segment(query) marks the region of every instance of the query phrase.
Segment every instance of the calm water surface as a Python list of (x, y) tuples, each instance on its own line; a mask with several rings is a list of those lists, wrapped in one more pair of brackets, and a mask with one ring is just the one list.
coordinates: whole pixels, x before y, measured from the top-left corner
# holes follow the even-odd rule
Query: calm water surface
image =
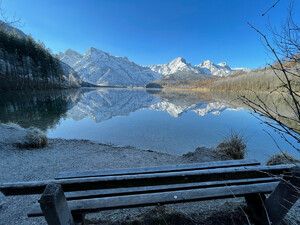
[(288, 145), (273, 132), (252, 115), (246, 107), (233, 100), (236, 96), (182, 91), (165, 91), (138, 89), (83, 89), (79, 90), (59, 91), (24, 92), (0, 93), (0, 122), (16, 122), (24, 127), (35, 126), (47, 132), (50, 138), (84, 139), (124, 146), (133, 146), (138, 148), (155, 150), (175, 154), (183, 154), (193, 150), (199, 146), (214, 147), (233, 131), (243, 134), (247, 141), (248, 151), (247, 158), (255, 158), (263, 162), (271, 155), (279, 152), (274, 143), (264, 129), (271, 133), (283, 149), (298, 157), (300, 155)]

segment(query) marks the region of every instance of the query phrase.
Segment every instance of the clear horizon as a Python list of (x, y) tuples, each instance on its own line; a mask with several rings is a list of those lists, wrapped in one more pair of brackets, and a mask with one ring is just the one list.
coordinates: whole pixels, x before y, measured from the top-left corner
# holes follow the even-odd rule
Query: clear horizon
[[(40, 40), (55, 53), (63, 52), (67, 49), (72, 49), (82, 54), (86, 52), (89, 47), (94, 47), (115, 56), (125, 56), (135, 63), (146, 66), (167, 63), (178, 57), (184, 58), (193, 65), (209, 60), (215, 63), (227, 62), (230, 67), (247, 67), (253, 69), (266, 64), (270, 59), (260, 37), (247, 23), (248, 21), (268, 35), (269, 33), (266, 26), (270, 21), (272, 25), (282, 24), (287, 15), (288, 9), (288, 1), (282, 1), (265, 16), (260, 16), (277, 1), (261, 1), (257, 0), (247, 1), (234, 0), (230, 1), (215, 0), (211, 1), (181, 0), (173, 1), (168, 0), (160, 1), (123, 0), (99, 1), (92, 0), (88, 1), (72, 0), (63, 1), (53, 0), (29, 0), (25, 2), (21, 0), (3, 0), (2, 5), (8, 17), (12, 17), (14, 13), (21, 19), (25, 26), (20, 28), (24, 32), (33, 36), (35, 40)], [(295, 3), (295, 12), (299, 10), (299, 4)], [(296, 22), (300, 19), (295, 16)]]

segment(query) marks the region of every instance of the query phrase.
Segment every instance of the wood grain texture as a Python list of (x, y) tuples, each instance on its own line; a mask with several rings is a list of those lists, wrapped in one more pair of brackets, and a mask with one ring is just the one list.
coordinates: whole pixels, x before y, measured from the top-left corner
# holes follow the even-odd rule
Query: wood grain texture
[[(238, 185), (200, 189), (177, 191), (158, 193), (131, 195), (114, 197), (110, 197), (90, 199), (68, 201), (69, 209), (74, 213), (80, 213), (97, 211), (102, 210), (137, 207), (142, 206), (148, 206), (162, 204), (171, 204), (185, 202), (224, 198), (239, 197), (243, 196), (247, 194), (258, 193), (268, 193), (272, 192), (275, 188), (279, 182), (270, 182), (268, 183), (253, 184), (243, 185)], [(33, 208), (28, 214), (29, 217), (34, 217), (43, 215), (39, 205), (37, 203)]]
[(152, 174), (125, 175), (121, 176), (113, 176), (70, 179), (52, 180), (28, 182), (6, 183), (0, 185), (0, 190), (6, 195), (18, 195), (37, 194), (41, 194), (48, 183), (56, 183), (62, 185), (64, 192), (97, 189), (128, 187), (150, 186), (155, 185), (163, 185), (174, 184), (216, 181), (244, 179), (258, 178), (274, 176), (287, 172), (295, 166), (291, 164), (289, 165), (263, 166), (249, 166), (229, 168), (205, 169), (207, 170), (191, 171), (175, 172)]
[(40, 207), (42, 210), (48, 225), (73, 225), (75, 224), (70, 210), (69, 209), (68, 204), (64, 195), (64, 193), (60, 185), (54, 184), (48, 184), (43, 193), (40, 200)]
[(54, 179), (67, 179), (74, 178), (95, 177), (108, 176), (127, 175), (140, 174), (155, 173), (174, 172), (194, 170), (212, 169), (217, 168), (235, 167), (242, 166), (260, 165), (259, 161), (252, 159), (245, 159), (241, 160), (230, 160), (224, 161), (206, 162), (202, 163), (184, 164), (173, 165), (159, 166), (146, 167), (134, 168), (114, 169), (102, 170), (80, 171), (74, 172), (62, 172)]
[(277, 177), (269, 177), (265, 178), (243, 179), (239, 180), (217, 181), (206, 182), (178, 184), (168, 185), (144, 186), (140, 187), (118, 188), (109, 189), (89, 190), (83, 191), (69, 192), (65, 192), (65, 197), (66, 195), (67, 200), (72, 200), (83, 199), (94, 198), (114, 196), (128, 195), (148, 193), (163, 192), (181, 190), (197, 189), (202, 188), (216, 187), (225, 186), (237, 185), (248, 184), (261, 183), (274, 182), (280, 179)]

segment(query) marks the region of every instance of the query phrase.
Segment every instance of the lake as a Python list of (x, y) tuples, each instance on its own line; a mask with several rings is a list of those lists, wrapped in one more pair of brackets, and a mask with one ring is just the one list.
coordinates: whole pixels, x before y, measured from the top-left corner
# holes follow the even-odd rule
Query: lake
[(17, 123), (23, 127), (35, 126), (47, 132), (48, 137), (53, 138), (78, 139), (85, 139), (110, 144), (125, 146), (132, 146), (143, 149), (148, 149), (180, 155), (194, 150), (199, 146), (214, 147), (221, 141), (228, 137), (233, 132), (241, 133), (247, 142), (248, 152), (247, 158), (254, 158), (264, 162), (272, 155), (279, 152), (273, 140), (264, 130), (268, 131), (277, 141), (282, 149), (297, 157), (300, 155), (286, 143), (271, 129), (250, 114), (250, 110), (236, 99), (236, 95), (228, 93), (207, 93), (187, 91), (174, 91), (160, 90), (103, 88), (93, 89), (81, 89), (31, 92), (13, 92), (0, 94), (0, 122), (5, 123), (10, 122)]

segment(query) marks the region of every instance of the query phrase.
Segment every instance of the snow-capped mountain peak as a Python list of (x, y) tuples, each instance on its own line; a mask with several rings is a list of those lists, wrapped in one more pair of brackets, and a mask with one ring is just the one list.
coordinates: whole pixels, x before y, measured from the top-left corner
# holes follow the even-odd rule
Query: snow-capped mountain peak
[(175, 58), (175, 59), (171, 61), (171, 63), (176, 64), (180, 63), (187, 64), (185, 59), (181, 57), (179, 57)]
[(82, 55), (76, 51), (71, 49), (67, 49), (64, 53), (64, 54), (77, 56), (78, 57), (82, 57)]
[(170, 75), (183, 72), (184, 76), (187, 76), (191, 74), (197, 74), (201, 75), (202, 74), (209, 75), (222, 76), (226, 76), (237, 73), (238, 72), (249, 72), (250, 70), (246, 68), (243, 68), (231, 69), (226, 62), (222, 62), (218, 64), (214, 64), (211, 60), (206, 60), (199, 64), (194, 66), (189, 63), (187, 63), (185, 59), (180, 57), (179, 57), (168, 63), (150, 66), (151, 69), (156, 72), (166, 76), (170, 76)]
[(233, 68), (233, 69), (236, 73), (243, 72), (249, 73), (251, 70), (251, 69), (243, 67), (241, 68)]
[(181, 57), (177, 57), (179, 58), (176, 58), (170, 62), (169, 63), (156, 65), (150, 66), (150, 69), (156, 72), (166, 76), (173, 74), (177, 72), (194, 73), (199, 73), (198, 70), (193, 67), (190, 63), (187, 63), (185, 59)]
[(161, 75), (152, 71), (147, 67), (140, 66), (131, 61), (126, 57), (121, 57), (113, 56), (108, 53), (92, 47), (81, 57), (72, 50), (69, 50), (63, 53), (59, 54), (60, 59), (64, 62), (71, 66), (80, 74), (83, 81), (98, 85), (126, 86), (143, 86), (152, 81), (160, 78)]
[(178, 57), (168, 63), (164, 64), (155, 65), (148, 67), (138, 65), (131, 61), (126, 57), (113, 56), (108, 53), (91, 46), (87, 52), (83, 55), (73, 50), (69, 49), (64, 52), (59, 54), (61, 60), (73, 68), (79, 73), (83, 81), (98, 85), (110, 86), (143, 86), (153, 81), (162, 77), (163, 75), (168, 77), (175, 74), (185, 79), (189, 79), (192, 76), (201, 78), (201, 75), (227, 76), (233, 74), (243, 72), (249, 72), (249, 69), (245, 68), (232, 69), (224, 62), (216, 64), (209, 60), (204, 61), (198, 65), (192, 65), (183, 58), (182, 57)]
[(69, 49), (68, 49), (63, 53), (61, 52), (57, 55), (59, 55), (60, 60), (72, 67), (76, 64), (78, 60), (80, 60), (83, 56), (79, 53), (73, 50)]
[(190, 65), (190, 63), (187, 63), (185, 59), (181, 57), (177, 57), (179, 58), (176, 58), (169, 63), (168, 62), (168, 66), (172, 69), (171, 70), (173, 69), (182, 70), (188, 69), (188, 68)]
[[(203, 61), (202, 63), (199, 64), (198, 66), (202, 65), (201, 66), (213, 65), (214, 64), (212, 61), (208, 60)], [(197, 65), (196, 65), (197, 66)]]
[(103, 57), (108, 58), (106, 57), (110, 57), (112, 56), (108, 53), (101, 50), (97, 49), (93, 47), (90, 47), (86, 53), (85, 56), (96, 57)]
[(206, 60), (201, 63), (195, 66), (196, 67), (197, 67), (203, 71), (207, 74), (209, 74), (219, 76), (228, 76), (232, 70), (228, 65), (226, 62), (222, 62), (218, 64), (215, 64), (209, 60)]
[(229, 65), (225, 62), (221, 62), (216, 65), (218, 65), (224, 67), (225, 67)]
[(228, 65), (226, 62), (221, 62), (218, 64), (217, 65), (225, 68), (229, 70), (232, 70)]

